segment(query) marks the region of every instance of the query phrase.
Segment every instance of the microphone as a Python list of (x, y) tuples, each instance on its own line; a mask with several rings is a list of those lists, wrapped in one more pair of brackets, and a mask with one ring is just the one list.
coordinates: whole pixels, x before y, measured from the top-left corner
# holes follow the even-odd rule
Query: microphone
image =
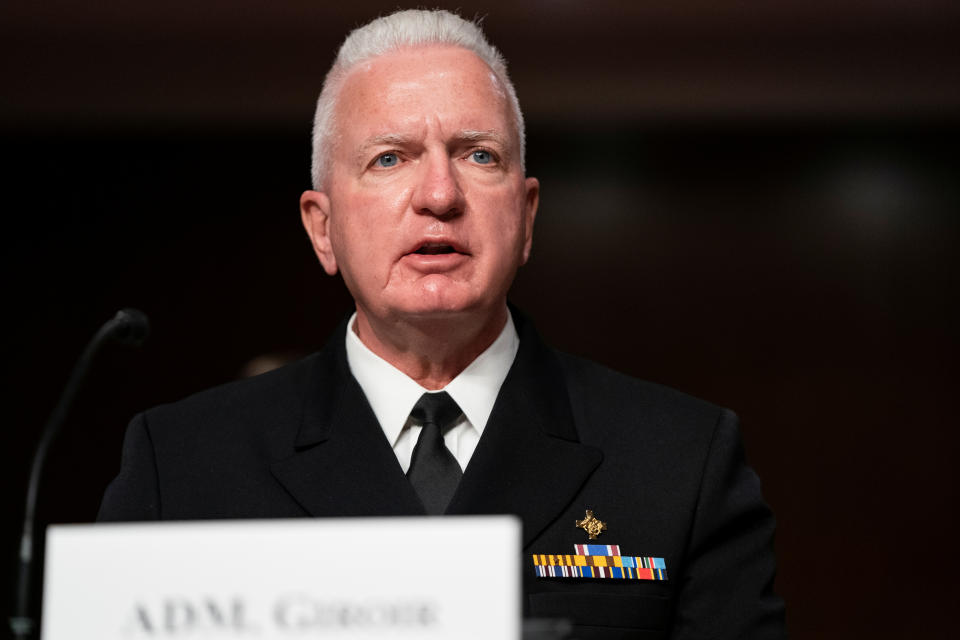
[(30, 616), (30, 589), (35, 537), (34, 532), (37, 494), (41, 473), (49, 447), (59, 432), (86, 374), (96, 355), (107, 342), (115, 341), (132, 346), (139, 346), (149, 334), (149, 320), (143, 312), (129, 307), (118, 311), (115, 316), (102, 325), (89, 341), (73, 369), (66, 385), (54, 409), (47, 420), (33, 455), (25, 503), (23, 526), (19, 552), (19, 567), (14, 614), (9, 621), (14, 638), (21, 639), (29, 638), (33, 632), (34, 624)]
[(115, 339), (122, 344), (133, 346), (140, 346), (148, 336), (150, 329), (148, 317), (141, 311), (130, 308), (125, 308), (118, 311), (114, 317), (104, 327), (111, 326), (111, 332)]

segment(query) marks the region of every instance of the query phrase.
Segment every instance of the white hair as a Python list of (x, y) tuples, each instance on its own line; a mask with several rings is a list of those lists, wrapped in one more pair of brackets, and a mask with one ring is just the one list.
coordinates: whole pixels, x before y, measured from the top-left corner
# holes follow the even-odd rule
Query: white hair
[(335, 62), (327, 74), (317, 103), (313, 125), (312, 174), (313, 189), (321, 190), (329, 169), (330, 151), (335, 141), (335, 110), (340, 91), (350, 70), (358, 64), (404, 47), (434, 44), (457, 46), (472, 52), (488, 65), (504, 89), (514, 119), (519, 140), (521, 169), (524, 165), (525, 149), (525, 133), (524, 120), (514, 88), (508, 77), (506, 62), (501, 53), (487, 41), (478, 23), (465, 20), (459, 16), (445, 10), (403, 10), (375, 20), (351, 32), (339, 49)]

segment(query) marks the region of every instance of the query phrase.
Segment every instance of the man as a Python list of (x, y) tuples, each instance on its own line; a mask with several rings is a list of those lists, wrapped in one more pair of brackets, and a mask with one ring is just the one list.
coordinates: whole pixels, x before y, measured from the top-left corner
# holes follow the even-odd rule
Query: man
[[(444, 11), (404, 11), (377, 20), (349, 35), (328, 75), (317, 108), (314, 137), (314, 188), (301, 196), (301, 217), (319, 260), (329, 275), (340, 273), (356, 302), (356, 312), (320, 353), (271, 374), (221, 387), (136, 416), (127, 433), (121, 472), (106, 492), (100, 515), (103, 520), (508, 513), (520, 515), (524, 529), (526, 614), (573, 619), (576, 638), (698, 637), (781, 637), (783, 604), (773, 593), (772, 516), (762, 501), (756, 477), (744, 462), (734, 414), (671, 390), (632, 379), (547, 348), (521, 313), (507, 307), (506, 294), (516, 270), (529, 256), (540, 185), (524, 175), (523, 120), (502, 59), (474, 25)], [(623, 555), (663, 558), (666, 580), (542, 577), (534, 573), (531, 554), (572, 554), (573, 545), (588, 542), (587, 531), (621, 547)]]

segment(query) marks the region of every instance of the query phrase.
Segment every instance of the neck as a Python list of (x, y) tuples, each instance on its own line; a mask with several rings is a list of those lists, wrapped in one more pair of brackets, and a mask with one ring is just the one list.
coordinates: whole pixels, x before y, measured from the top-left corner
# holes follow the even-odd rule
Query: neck
[(384, 321), (366, 313), (358, 306), (353, 330), (368, 348), (426, 389), (434, 390), (443, 388), (494, 342), (505, 326), (508, 311), (505, 304), (495, 312), (482, 316), (402, 319), (394, 321)]

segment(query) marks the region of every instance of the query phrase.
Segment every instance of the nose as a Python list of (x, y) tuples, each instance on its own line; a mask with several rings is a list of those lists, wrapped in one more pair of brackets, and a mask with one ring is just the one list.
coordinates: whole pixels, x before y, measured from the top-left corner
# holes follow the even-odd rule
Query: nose
[(453, 217), (463, 212), (465, 201), (461, 186), (452, 161), (446, 154), (425, 154), (421, 162), (417, 178), (417, 182), (410, 204), (417, 213), (442, 218)]

